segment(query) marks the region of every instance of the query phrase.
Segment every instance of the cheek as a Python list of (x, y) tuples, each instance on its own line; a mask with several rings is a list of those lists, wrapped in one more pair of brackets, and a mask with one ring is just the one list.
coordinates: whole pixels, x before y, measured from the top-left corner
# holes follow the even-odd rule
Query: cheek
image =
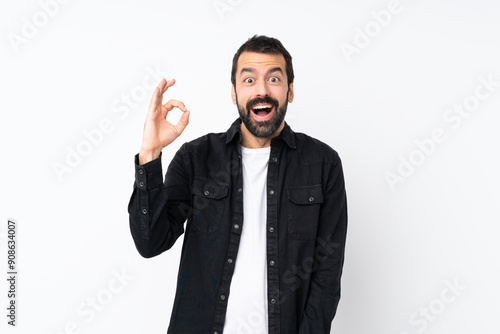
[(243, 93), (238, 93), (235, 98), (240, 106), (246, 106), (246, 104), (248, 101), (248, 97)]
[(281, 91), (280, 90), (280, 95), (276, 95), (279, 96), (278, 100), (281, 106), (287, 103), (288, 101), (286, 91), (285, 92)]
[(271, 90), (271, 95), (280, 101), (285, 101), (287, 98), (287, 91), (286, 87), (273, 87), (275, 88)]

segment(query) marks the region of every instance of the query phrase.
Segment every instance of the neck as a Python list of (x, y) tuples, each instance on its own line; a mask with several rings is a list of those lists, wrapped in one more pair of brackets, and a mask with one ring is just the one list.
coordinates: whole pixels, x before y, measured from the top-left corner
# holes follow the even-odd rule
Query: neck
[(271, 143), (271, 139), (279, 135), (284, 127), (284, 120), (278, 129), (272, 136), (264, 138), (260, 138), (253, 135), (246, 127), (243, 122), (241, 124), (242, 142), (242, 146), (248, 148), (260, 148), (269, 147)]

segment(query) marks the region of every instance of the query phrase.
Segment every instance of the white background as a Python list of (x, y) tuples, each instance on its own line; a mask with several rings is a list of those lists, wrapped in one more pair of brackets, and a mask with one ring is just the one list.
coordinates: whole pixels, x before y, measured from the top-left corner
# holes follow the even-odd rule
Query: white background
[[(71, 1), (44, 6), (49, 0), (2, 2), (1, 19), (0, 110), (1, 201), (0, 258), (6, 275), (6, 229), (8, 217), (18, 220), (18, 315), (16, 328), (6, 325), (7, 280), (0, 282), (1, 333), (165, 333), (170, 319), (183, 235), (171, 250), (155, 258), (143, 260), (137, 252), (129, 232), (127, 208), (134, 180), (133, 156), (139, 151), (144, 121), (152, 90), (143, 88), (143, 81), (156, 84), (147, 71), (157, 69), (178, 82), (163, 98), (182, 100), (191, 111), (191, 122), (181, 137), (163, 152), (164, 171), (179, 145), (209, 132), (225, 131), (238, 114), (230, 99), (230, 62), (238, 47), (255, 33), (278, 37), (293, 56), (295, 75), (295, 101), (289, 105), (287, 120), (293, 130), (308, 133), (335, 148), (342, 158), (348, 195), (349, 227), (341, 299), (331, 333), (366, 334), (463, 333), (499, 334), (499, 215), (500, 160), (498, 156), (500, 87), (481, 88), (481, 77), (500, 83), (500, 3), (492, 0), (403, 0), (383, 27), (374, 19), (391, 1), (252, 1), (248, 0), (148, 1)], [(466, 103), (480, 102), (460, 124), (450, 108)], [(398, 174), (402, 159), (416, 162), (391, 188), (386, 173)], [(89, 147), (85, 135), (108, 120), (110, 129)], [(442, 130), (441, 142), (426, 146), (424, 154), (415, 141), (428, 142), (435, 128)], [(66, 157), (78, 147), (88, 153), (68, 168)], [(67, 171), (58, 177), (53, 166), (67, 165)], [(348, 44), (358, 52), (349, 55), (341, 50)], [(488, 96), (479, 101), (474, 95), (477, 89)], [(132, 106), (125, 106), (127, 96), (132, 97)], [(363, 38), (360, 32), (367, 29), (370, 36)]]

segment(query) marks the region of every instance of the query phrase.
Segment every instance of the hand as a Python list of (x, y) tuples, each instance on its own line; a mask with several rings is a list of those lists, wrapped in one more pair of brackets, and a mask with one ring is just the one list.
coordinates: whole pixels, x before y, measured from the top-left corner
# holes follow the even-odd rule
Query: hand
[[(146, 118), (143, 135), (143, 139), (139, 156), (139, 164), (144, 164), (159, 157), (161, 150), (172, 142), (182, 133), (189, 122), (189, 116), (190, 112), (186, 108), (183, 102), (175, 100), (170, 100), (162, 106), (162, 97), (169, 87), (175, 85), (175, 78), (168, 81), (162, 79), (154, 91)], [(167, 114), (175, 107), (180, 109), (183, 113), (178, 123), (174, 125), (166, 120)]]

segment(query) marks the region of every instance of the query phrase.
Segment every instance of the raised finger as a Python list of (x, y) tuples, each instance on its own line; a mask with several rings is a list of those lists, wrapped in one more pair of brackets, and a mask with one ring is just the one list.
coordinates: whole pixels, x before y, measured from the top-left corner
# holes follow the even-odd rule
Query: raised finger
[(149, 109), (153, 113), (160, 104), (161, 106), (162, 100), (162, 94), (159, 92), (162, 92), (164, 88), (166, 81), (165, 79), (162, 79), (158, 85), (155, 89), (152, 96)]
[(176, 81), (174, 80), (176, 79), (171, 79), (167, 81), (166, 80), (166, 85), (164, 86), (162, 90), (162, 94), (164, 94), (168, 89), (169, 88), (174, 85)]

